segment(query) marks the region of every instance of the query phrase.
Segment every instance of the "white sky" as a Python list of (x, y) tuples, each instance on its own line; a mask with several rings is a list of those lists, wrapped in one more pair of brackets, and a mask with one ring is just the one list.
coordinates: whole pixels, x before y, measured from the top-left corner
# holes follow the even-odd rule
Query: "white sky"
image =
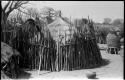
[(27, 5), (28, 6), (34, 7), (40, 9), (44, 7), (45, 6), (51, 7), (56, 10), (60, 10), (62, 11), (62, 15), (69, 18), (71, 16), (72, 19), (77, 18), (87, 18), (89, 14), (89, 16), (90, 18), (97, 22), (103, 22), (103, 19), (109, 17), (107, 18), (111, 18), (113, 20), (117, 18), (122, 18), (123, 20), (124, 16), (124, 2), (122, 1), (30, 1), (31, 4)]

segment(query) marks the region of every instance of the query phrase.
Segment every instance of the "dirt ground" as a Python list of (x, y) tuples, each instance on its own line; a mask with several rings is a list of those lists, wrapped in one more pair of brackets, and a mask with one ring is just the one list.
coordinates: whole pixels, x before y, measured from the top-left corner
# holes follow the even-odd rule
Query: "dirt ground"
[(113, 54), (109, 54), (105, 52), (107, 51), (101, 50), (101, 53), (102, 57), (105, 61), (104, 65), (101, 66), (97, 68), (89, 69), (76, 70), (72, 71), (63, 71), (57, 72), (41, 71), (39, 76), (38, 74), (38, 71), (37, 70), (31, 71), (26, 71), (26, 73), (20, 75), (19, 78), (19, 79), (38, 80), (38, 79), (41, 80), (62, 80), (66, 79), (68, 80), (70, 79), (85, 80), (87, 79), (86, 74), (88, 72), (96, 72), (97, 76), (97, 80), (101, 80), (105, 79), (105, 80), (109, 79), (112, 80), (110, 79), (115, 80), (123, 80), (123, 60), (121, 56), (119, 55)]

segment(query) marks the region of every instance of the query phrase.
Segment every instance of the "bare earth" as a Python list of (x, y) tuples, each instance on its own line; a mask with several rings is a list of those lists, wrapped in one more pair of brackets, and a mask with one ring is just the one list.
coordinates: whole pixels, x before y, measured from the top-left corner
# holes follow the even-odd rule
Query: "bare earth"
[(41, 70), (40, 75), (38, 75), (38, 71), (37, 70), (31, 71), (25, 71), (29, 74), (30, 72), (30, 75), (29, 76), (24, 74), (22, 76), (22, 73), (19, 77), (19, 79), (24, 79), (28, 80), (26, 79), (33, 80), (47, 80), (45, 79), (49, 80), (47, 79), (52, 80), (61, 80), (68, 79), (66, 80), (72, 79), (85, 80), (87, 79), (86, 74), (88, 72), (96, 72), (97, 76), (97, 78), (98, 80), (107, 79), (105, 80), (109, 79), (112, 80), (110, 79), (115, 80), (123, 80), (123, 60), (121, 56), (119, 55), (113, 54), (109, 54), (105, 52), (107, 51), (101, 50), (101, 52), (103, 59), (105, 59), (107, 63), (104, 65), (100, 67), (91, 69), (73, 70), (75, 71), (64, 71), (56, 72), (42, 71)]

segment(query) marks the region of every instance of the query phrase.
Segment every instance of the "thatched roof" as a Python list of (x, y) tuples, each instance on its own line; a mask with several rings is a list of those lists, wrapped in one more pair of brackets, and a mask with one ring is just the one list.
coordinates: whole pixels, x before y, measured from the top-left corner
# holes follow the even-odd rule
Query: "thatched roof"
[(11, 47), (5, 43), (3, 42), (1, 42), (1, 63), (6, 62), (8, 62), (12, 55), (19, 55), (19, 52)]
[[(48, 27), (51, 34), (55, 41), (56, 40), (57, 40), (59, 35), (63, 36), (67, 35), (70, 36), (68, 35), (73, 34), (73, 30), (70, 28), (74, 28), (73, 27), (69, 22), (65, 20), (61, 17), (57, 17), (56, 20), (49, 24)], [(59, 31), (59, 32), (58, 33), (58, 31)]]
[(48, 27), (49, 27), (52, 26), (50, 27), (55, 26), (69, 26), (71, 25), (62, 18), (61, 17), (57, 17), (56, 20), (49, 24)]

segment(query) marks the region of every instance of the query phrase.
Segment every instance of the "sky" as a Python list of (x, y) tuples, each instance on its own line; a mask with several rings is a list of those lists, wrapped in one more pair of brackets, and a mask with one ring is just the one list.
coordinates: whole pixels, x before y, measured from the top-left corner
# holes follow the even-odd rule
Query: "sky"
[(124, 16), (124, 2), (122, 1), (30, 1), (30, 3), (31, 4), (25, 5), (29, 7), (29, 6), (31, 7), (38, 8), (38, 10), (39, 10), (46, 6), (51, 7), (56, 10), (61, 10), (62, 14), (62, 16), (70, 18), (71, 16), (71, 19), (80, 18), (87, 18), (88, 16), (89, 14), (89, 16), (93, 21), (98, 22), (103, 22), (104, 18), (111, 18), (113, 20), (118, 18), (122, 18), (123, 20)]

